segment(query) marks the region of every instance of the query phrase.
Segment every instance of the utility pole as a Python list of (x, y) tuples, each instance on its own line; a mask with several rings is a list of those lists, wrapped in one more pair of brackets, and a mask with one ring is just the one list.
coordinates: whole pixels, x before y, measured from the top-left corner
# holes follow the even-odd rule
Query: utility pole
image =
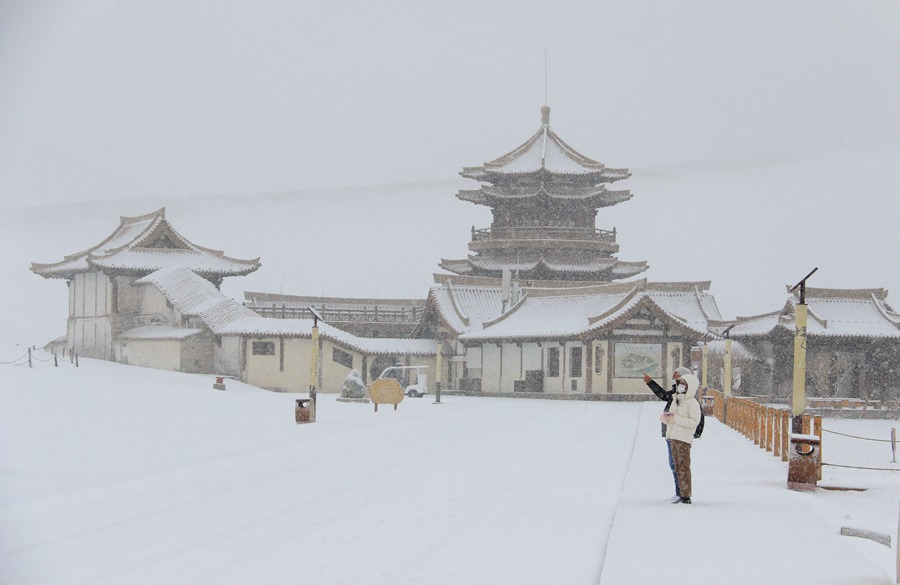
[(789, 290), (793, 292), (799, 288), (799, 302), (795, 308), (795, 325), (793, 369), (792, 424), (792, 434), (802, 434), (802, 415), (805, 409), (805, 384), (807, 337), (807, 306), (805, 301), (806, 281), (818, 270), (817, 266)]

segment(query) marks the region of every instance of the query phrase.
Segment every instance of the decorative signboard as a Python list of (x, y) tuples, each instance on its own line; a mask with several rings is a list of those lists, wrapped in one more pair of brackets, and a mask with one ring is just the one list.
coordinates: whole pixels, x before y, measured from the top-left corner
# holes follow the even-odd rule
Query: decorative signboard
[(634, 343), (616, 342), (614, 350), (614, 377), (619, 378), (640, 378), (645, 374), (654, 377), (659, 377), (662, 372), (662, 344), (644, 343)]

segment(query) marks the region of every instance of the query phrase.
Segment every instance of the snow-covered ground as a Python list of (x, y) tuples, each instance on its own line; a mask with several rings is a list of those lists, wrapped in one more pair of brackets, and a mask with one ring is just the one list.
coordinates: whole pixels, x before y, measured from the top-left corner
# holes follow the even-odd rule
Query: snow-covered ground
[[(47, 355), (37, 351), (33, 367), (0, 364), (0, 583), (13, 585), (118, 584), (481, 584), (809, 583), (894, 584), (900, 476), (895, 472), (826, 467), (821, 485), (860, 488), (866, 491), (794, 492), (786, 489), (787, 465), (711, 418), (694, 449), (694, 505), (668, 504), (672, 488), (657, 420), (660, 403), (612, 403), (449, 397), (404, 400), (396, 411), (320, 397), (317, 423), (297, 426), (293, 412), (295, 395), (270, 393), (229, 379), (226, 392), (212, 389), (213, 378), (140, 368), (87, 359), (54, 367)], [(825, 461), (845, 465), (896, 469), (889, 444), (826, 434)], [(886, 440), (895, 421), (827, 420), (826, 430)], [(838, 534), (843, 525), (892, 535), (892, 547)], [(0, 362), (18, 357), (3, 351)]]

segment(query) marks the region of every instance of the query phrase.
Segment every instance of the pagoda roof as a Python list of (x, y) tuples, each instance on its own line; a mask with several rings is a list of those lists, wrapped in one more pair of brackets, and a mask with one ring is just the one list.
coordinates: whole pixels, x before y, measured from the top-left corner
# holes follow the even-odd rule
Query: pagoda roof
[(75, 274), (96, 270), (115, 273), (148, 274), (159, 269), (169, 267), (183, 267), (205, 276), (216, 277), (247, 275), (260, 267), (259, 258), (248, 260), (230, 258), (221, 251), (203, 247), (192, 243), (177, 232), (165, 218), (165, 207), (148, 214), (132, 217), (120, 217), (120, 224), (114, 232), (98, 244), (84, 251), (66, 256), (62, 261), (48, 264), (32, 263), (31, 271), (46, 278), (70, 278)]
[(542, 127), (524, 143), (508, 153), (479, 167), (465, 167), (460, 174), (465, 177), (483, 181), (492, 181), (491, 175), (519, 176), (537, 174), (548, 174), (575, 176), (581, 176), (596, 182), (613, 181), (628, 178), (630, 174), (627, 169), (612, 169), (581, 154), (567, 144), (549, 127), (549, 107), (542, 107)]
[[(873, 289), (839, 289), (807, 288), (805, 294), (807, 309), (807, 335), (813, 337), (873, 337), (900, 338), (900, 315), (886, 303), (887, 290), (881, 288)], [(746, 317), (737, 317), (734, 321), (720, 323), (721, 327), (731, 325), (731, 337), (765, 337), (776, 331), (794, 332), (796, 307), (799, 302), (799, 290), (789, 296), (782, 310)]]
[(440, 265), (443, 269), (462, 275), (472, 275), (499, 274), (505, 269), (524, 273), (573, 274), (585, 275), (585, 280), (590, 280), (592, 276), (604, 276), (614, 278), (625, 278), (639, 274), (649, 268), (645, 261), (631, 262), (624, 262), (612, 257), (594, 257), (580, 261), (575, 261), (570, 258), (563, 260), (541, 255), (533, 257), (520, 257), (516, 259), (469, 255), (466, 259), (454, 260), (442, 259)]
[(542, 182), (538, 184), (513, 188), (507, 186), (483, 185), (480, 189), (472, 190), (460, 190), (457, 195), (460, 200), (467, 201), (477, 204), (488, 205), (501, 201), (518, 201), (542, 198), (567, 201), (581, 201), (595, 208), (612, 206), (631, 199), (633, 194), (628, 190), (621, 190), (611, 191), (606, 189), (605, 185), (600, 184), (585, 188), (555, 185)]

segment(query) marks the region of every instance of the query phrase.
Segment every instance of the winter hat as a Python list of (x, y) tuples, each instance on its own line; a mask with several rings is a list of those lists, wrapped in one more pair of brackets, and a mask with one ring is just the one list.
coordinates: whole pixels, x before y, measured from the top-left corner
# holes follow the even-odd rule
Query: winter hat
[(680, 376), (684, 376), (692, 373), (690, 369), (686, 367), (682, 366), (679, 367), (675, 369), (676, 374), (677, 372)]

